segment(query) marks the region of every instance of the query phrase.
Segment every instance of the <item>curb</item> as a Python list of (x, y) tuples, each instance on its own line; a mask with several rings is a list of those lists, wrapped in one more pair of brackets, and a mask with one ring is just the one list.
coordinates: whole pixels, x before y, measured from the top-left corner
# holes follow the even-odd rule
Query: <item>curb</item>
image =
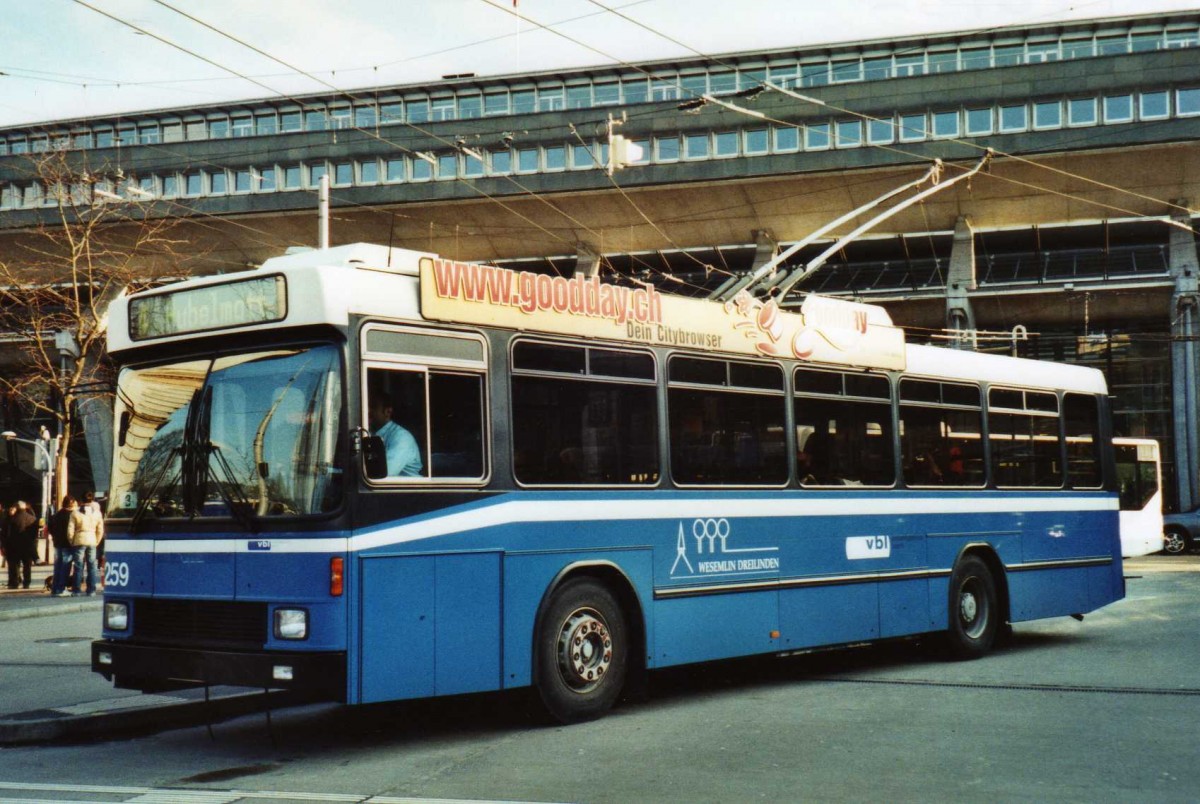
[(163, 704), (161, 696), (150, 696), (155, 700), (147, 702), (136, 697), (97, 702), (86, 706), (109, 706), (113, 708), (76, 715), (52, 708), (0, 717), (0, 745), (18, 745), (56, 741), (67, 742), (110, 738), (135, 733), (151, 733), (199, 725), (212, 724), (240, 716), (312, 702), (311, 698), (284, 690), (266, 693), (257, 690), (214, 697), (206, 702), (203, 698)]
[(0, 611), (0, 622), (9, 621), (27, 618), (43, 617), (89, 611), (101, 611), (103, 605), (102, 600), (97, 599), (84, 602), (72, 603), (65, 602), (39, 606), (19, 607)]

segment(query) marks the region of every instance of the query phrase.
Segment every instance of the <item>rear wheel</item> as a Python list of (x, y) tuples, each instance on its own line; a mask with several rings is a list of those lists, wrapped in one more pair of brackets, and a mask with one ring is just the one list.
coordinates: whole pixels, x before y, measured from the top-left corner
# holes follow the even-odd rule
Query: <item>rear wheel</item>
[(554, 592), (538, 629), (535, 683), (543, 704), (554, 717), (564, 723), (574, 723), (598, 717), (609, 709), (619, 697), (628, 672), (629, 654), (628, 628), (621, 607), (613, 594), (602, 584), (590, 578), (579, 578), (567, 582)]
[(1164, 531), (1164, 547), (1163, 552), (1173, 555), (1181, 554), (1187, 551), (1189, 541), (1185, 532), (1180, 529), (1172, 528)]
[(950, 652), (955, 658), (973, 659), (983, 655), (992, 648), (1000, 629), (1001, 619), (994, 578), (984, 561), (977, 557), (968, 555), (962, 558), (956, 565), (951, 577), (949, 600), (949, 626), (947, 635)]

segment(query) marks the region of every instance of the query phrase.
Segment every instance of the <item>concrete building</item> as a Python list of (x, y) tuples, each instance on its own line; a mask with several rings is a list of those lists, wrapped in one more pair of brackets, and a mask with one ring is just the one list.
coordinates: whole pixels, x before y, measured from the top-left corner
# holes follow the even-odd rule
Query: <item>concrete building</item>
[[(239, 271), (293, 246), (316, 245), (316, 187), (321, 175), (332, 181), (333, 243), (368, 241), (431, 250), (463, 260), (510, 262), (547, 270), (597, 269), (658, 284), (664, 291), (703, 295), (767, 262), (774, 254), (863, 203), (922, 176), (940, 158), (946, 182), (993, 153), (984, 171), (895, 215), (835, 254), (827, 265), (790, 290), (786, 303), (811, 290), (884, 304), (915, 340), (944, 338), (948, 325), (988, 332), (974, 346), (1103, 367), (1110, 380), (1120, 434), (1153, 436), (1163, 442), (1170, 507), (1199, 504), (1196, 201), (1200, 196), (1200, 13), (1175, 13), (999, 29), (503, 76), (457, 75), (433, 83), (155, 110), (117, 117), (64, 120), (0, 131), (0, 259), (16, 259), (21, 239), (52, 213), (54, 192), (29, 175), (30, 156), (62, 148), (84, 176), (77, 191), (152, 198), (147, 214), (179, 216), (205, 271)], [(642, 155), (611, 174), (604, 168), (613, 131), (639, 147)], [(828, 237), (791, 255), (784, 268), (804, 265), (833, 240)], [(863, 213), (835, 232), (844, 233), (875, 213)]]

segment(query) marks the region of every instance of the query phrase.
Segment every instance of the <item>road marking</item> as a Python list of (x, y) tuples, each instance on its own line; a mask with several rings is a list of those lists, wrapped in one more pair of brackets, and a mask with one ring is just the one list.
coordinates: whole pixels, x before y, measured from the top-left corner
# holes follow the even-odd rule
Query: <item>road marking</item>
[[(120, 804), (231, 804), (238, 801), (281, 800), (300, 802), (345, 802), (349, 804), (531, 804), (527, 802), (507, 800), (455, 799), (342, 793), (322, 793), (240, 790), (216, 790), (205, 788), (163, 788), (7, 782), (0, 781), (0, 790), (33, 793), (87, 793), (123, 797)], [(4, 804), (98, 804), (95, 800), (71, 800), (59, 798), (6, 798)]]

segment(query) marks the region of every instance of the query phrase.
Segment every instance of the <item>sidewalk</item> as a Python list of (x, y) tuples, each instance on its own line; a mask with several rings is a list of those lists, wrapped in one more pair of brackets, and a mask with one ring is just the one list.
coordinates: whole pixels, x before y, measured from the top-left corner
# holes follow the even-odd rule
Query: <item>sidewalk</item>
[(301, 702), (293, 695), (277, 691), (265, 696), (263, 690), (234, 687), (212, 687), (207, 693), (201, 688), (157, 694), (115, 689), (112, 684), (90, 670), (90, 643), (101, 634), (102, 596), (53, 597), (43, 587), (52, 570), (49, 565), (34, 565), (30, 589), (7, 590), (7, 569), (0, 570), (0, 669), (0, 746), (58, 741), (63, 742), (106, 738), (128, 733), (149, 732), (211, 723)]
[(0, 622), (26, 618), (54, 615), (78, 611), (93, 610), (99, 612), (102, 606), (100, 593), (93, 597), (80, 596), (67, 598), (52, 597), (45, 589), (45, 583), (52, 573), (52, 566), (47, 564), (39, 564), (32, 567), (30, 589), (7, 589), (7, 567), (0, 569)]

